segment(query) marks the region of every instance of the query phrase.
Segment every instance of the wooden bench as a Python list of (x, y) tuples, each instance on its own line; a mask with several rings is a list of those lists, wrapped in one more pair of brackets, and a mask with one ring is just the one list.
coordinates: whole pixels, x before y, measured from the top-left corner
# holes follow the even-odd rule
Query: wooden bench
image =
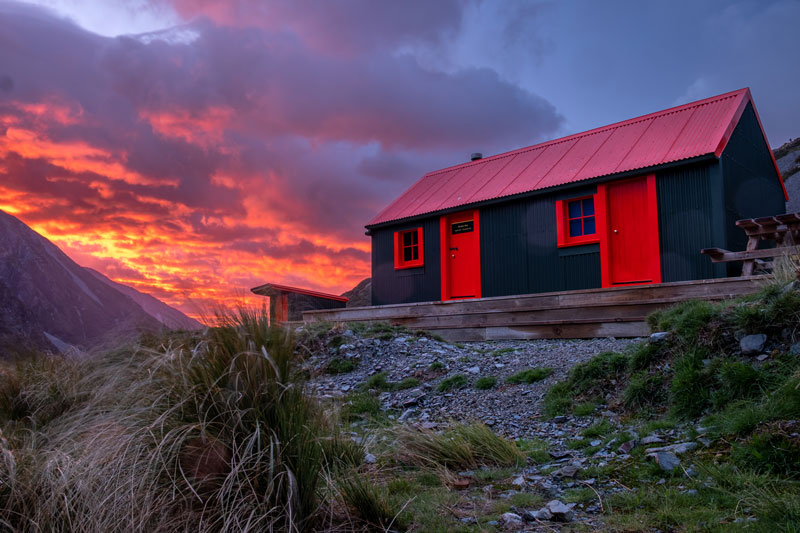
[[(762, 259), (774, 258), (786, 255), (800, 255), (800, 247), (794, 244), (800, 242), (800, 213), (792, 213), (774, 216), (748, 219), (743, 219), (736, 222), (736, 226), (742, 229), (749, 236), (745, 251), (735, 252), (719, 248), (708, 248), (701, 250), (701, 253), (710, 257), (713, 263), (719, 263), (743, 261), (742, 276), (752, 276), (756, 265), (767, 268), (770, 264)], [(757, 249), (760, 241), (774, 241), (776, 246), (768, 249)]]

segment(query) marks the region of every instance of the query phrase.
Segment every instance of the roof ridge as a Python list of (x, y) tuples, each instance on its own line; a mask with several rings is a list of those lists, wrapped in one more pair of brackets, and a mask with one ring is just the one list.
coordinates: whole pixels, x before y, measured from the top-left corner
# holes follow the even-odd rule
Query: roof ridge
[(662, 110), (619, 121), (580, 132), (542, 142), (532, 145), (522, 147), (486, 157), (476, 161), (469, 161), (449, 166), (426, 173), (425, 175), (433, 175), (452, 170), (465, 165), (478, 165), (490, 161), (526, 152), (535, 149), (539, 149), (571, 140), (577, 137), (583, 137), (600, 133), (609, 129), (630, 125), (651, 119), (655, 116), (665, 116), (712, 103), (739, 96), (747, 91), (748, 87), (744, 88), (672, 107)]

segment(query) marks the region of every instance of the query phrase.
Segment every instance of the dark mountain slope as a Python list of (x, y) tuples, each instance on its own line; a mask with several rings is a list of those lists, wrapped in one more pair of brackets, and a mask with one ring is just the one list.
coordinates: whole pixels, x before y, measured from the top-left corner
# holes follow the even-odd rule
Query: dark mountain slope
[(0, 211), (0, 283), (5, 288), (0, 294), (0, 305), (15, 310), (5, 314), (0, 335), (17, 336), (21, 334), (31, 339), (46, 335), (53, 344), (61, 342), (83, 347), (92, 346), (109, 335), (142, 330), (156, 330), (162, 327), (161, 323), (142, 309), (134, 300), (100, 280), (75, 262), (49, 241), (29, 228), (17, 218)]

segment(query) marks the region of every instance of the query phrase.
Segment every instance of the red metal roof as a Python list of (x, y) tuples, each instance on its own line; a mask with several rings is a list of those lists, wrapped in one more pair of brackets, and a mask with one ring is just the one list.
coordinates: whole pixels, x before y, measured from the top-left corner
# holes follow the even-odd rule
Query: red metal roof
[(275, 296), (281, 293), (295, 293), (343, 302), (349, 301), (349, 298), (341, 296), (288, 286), (281, 285), (272, 283), (268, 283), (251, 289), (253, 293), (266, 296)]
[(428, 173), (375, 217), (367, 226), (374, 225), (484, 201), (644, 168), (710, 154), (720, 157), (748, 102), (753, 102), (749, 88), (739, 90), (551, 141)]

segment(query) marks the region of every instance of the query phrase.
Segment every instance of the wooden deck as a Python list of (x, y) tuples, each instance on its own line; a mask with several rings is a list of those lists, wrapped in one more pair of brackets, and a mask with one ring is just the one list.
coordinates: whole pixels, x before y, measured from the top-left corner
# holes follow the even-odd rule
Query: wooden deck
[(764, 284), (760, 275), (746, 278), (729, 278), (547, 293), (474, 299), (309, 311), (303, 313), (304, 321), (355, 322), (385, 322), (434, 332), (451, 341), (559, 338), (636, 337), (650, 334), (645, 319), (651, 312), (678, 302), (693, 299), (717, 301), (755, 292)]

